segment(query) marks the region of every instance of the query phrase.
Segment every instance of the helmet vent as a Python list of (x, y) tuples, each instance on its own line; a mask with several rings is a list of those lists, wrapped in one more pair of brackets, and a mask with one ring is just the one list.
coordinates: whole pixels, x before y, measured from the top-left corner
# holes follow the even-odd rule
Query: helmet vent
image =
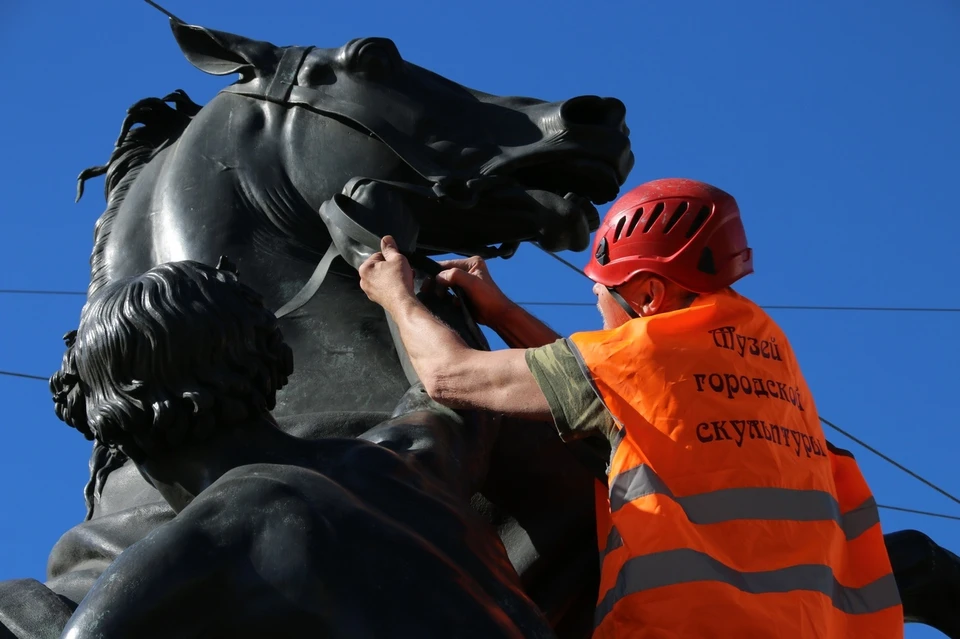
[(705, 247), (702, 251), (697, 267), (700, 271), (710, 275), (716, 275), (716, 268), (712, 252), (709, 247)]
[(624, 217), (621, 217), (617, 224), (613, 239), (615, 243), (620, 237), (627, 219), (625, 215)]
[(644, 233), (648, 233), (652, 227), (655, 222), (659, 217), (662, 213), (665, 207), (662, 202), (656, 205), (649, 218), (646, 222), (643, 231)]
[(626, 235), (627, 237), (631, 236), (641, 219), (644, 212), (643, 208), (641, 206), (634, 214), (628, 227), (627, 228)]
[(668, 220), (663, 231), (664, 234), (669, 233), (690, 206), (685, 200), (678, 205), (676, 210)]
[(609, 261), (608, 246), (607, 241), (605, 237), (603, 237), (600, 242), (595, 253), (595, 257), (597, 261), (601, 266), (605, 266)]
[(695, 233), (703, 226), (710, 214), (710, 207), (704, 204), (701, 208), (694, 219), (689, 229), (686, 234), (686, 239), (692, 238)]

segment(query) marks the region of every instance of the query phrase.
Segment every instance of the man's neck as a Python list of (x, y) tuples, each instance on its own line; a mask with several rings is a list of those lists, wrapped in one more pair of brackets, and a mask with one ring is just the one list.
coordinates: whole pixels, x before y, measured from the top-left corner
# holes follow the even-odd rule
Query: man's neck
[(262, 418), (255, 421), (227, 428), (201, 443), (185, 446), (165, 456), (150, 459), (138, 464), (141, 473), (160, 493), (177, 513), (184, 509), (197, 495), (219, 479), (224, 473), (241, 466), (262, 463), (299, 463), (303, 451), (296, 445), (301, 442), (279, 430), (271, 418)]

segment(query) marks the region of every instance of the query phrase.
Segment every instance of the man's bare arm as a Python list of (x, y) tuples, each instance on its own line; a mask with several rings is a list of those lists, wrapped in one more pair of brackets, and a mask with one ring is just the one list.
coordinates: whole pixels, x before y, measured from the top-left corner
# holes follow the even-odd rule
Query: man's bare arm
[[(414, 295), (412, 270), (405, 257), (401, 255), (392, 237), (386, 235), (381, 241), (381, 252), (371, 256), (359, 269), (361, 287), (371, 300), (381, 305), (394, 321), (410, 362), (432, 399), (449, 407), (481, 409), (548, 420), (551, 416), (547, 400), (526, 364), (524, 349), (511, 349), (495, 352), (479, 351), (469, 348), (460, 336), (434, 316)], [(484, 283), (479, 277), (467, 278), (461, 268), (454, 267), (437, 274), (437, 281), (444, 286), (457, 285), (459, 280), (475, 292), (486, 290), (488, 300), (468, 292), (475, 311), (479, 311), (484, 324), (491, 325), (490, 318), (502, 315), (499, 311), (514, 306), (489, 282)], [(462, 264), (480, 274), (485, 273), (482, 261), (472, 259)]]
[(493, 280), (484, 261), (478, 257), (449, 260), (440, 262), (445, 270), (436, 276), (437, 282), (445, 287), (458, 286), (465, 292), (469, 299), (477, 321), (492, 328), (510, 348), (533, 348), (543, 346), (561, 339), (559, 335), (540, 320), (512, 301), (503, 293)]
[(537, 318), (518, 305), (512, 304), (504, 312), (493, 321), (490, 327), (498, 334), (509, 347), (519, 349), (540, 347), (554, 342), (562, 337)]
[[(524, 350), (515, 348), (492, 352), (473, 350), (452, 330), (431, 314), (427, 308), (411, 296), (404, 299), (388, 309), (398, 328), (410, 361), (432, 399), (449, 407), (464, 409), (480, 409), (546, 420), (551, 418), (549, 406), (526, 363)], [(537, 329), (531, 325), (530, 339), (535, 339)]]

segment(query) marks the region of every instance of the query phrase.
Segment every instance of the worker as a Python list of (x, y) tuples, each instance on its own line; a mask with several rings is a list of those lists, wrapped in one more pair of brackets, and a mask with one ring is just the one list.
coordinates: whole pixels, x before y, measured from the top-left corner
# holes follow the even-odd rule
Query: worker
[(614, 203), (597, 232), (585, 274), (593, 281), (604, 330), (575, 333), (566, 340), (505, 297), (479, 258), (444, 262), (437, 284), (462, 289), (479, 321), (497, 331), (511, 348), (491, 352), (471, 349), (415, 297), (412, 270), (389, 235), (360, 269), (362, 290), (394, 319), (412, 365), (431, 399), (455, 409), (481, 409), (553, 421), (565, 441), (601, 432), (611, 443), (607, 488), (597, 505), (601, 574), (593, 637), (670, 638), (716, 637), (785, 638), (903, 638), (903, 611), (872, 494), (852, 455), (825, 442), (816, 406), (787, 337), (762, 309), (730, 287), (754, 269), (736, 199), (716, 187), (689, 179), (660, 179), (633, 189)]

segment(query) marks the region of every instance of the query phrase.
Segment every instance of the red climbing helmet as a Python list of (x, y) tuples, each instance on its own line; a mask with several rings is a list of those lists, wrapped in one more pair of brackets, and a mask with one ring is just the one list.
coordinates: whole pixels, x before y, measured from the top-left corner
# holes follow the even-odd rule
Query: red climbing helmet
[(628, 192), (613, 204), (596, 234), (592, 256), (584, 271), (592, 280), (610, 288), (620, 286), (639, 273), (650, 273), (663, 277), (688, 290), (698, 293), (716, 292), (753, 272), (752, 251), (748, 246), (737, 203), (731, 195), (706, 183), (687, 179), (672, 178), (651, 181)]

